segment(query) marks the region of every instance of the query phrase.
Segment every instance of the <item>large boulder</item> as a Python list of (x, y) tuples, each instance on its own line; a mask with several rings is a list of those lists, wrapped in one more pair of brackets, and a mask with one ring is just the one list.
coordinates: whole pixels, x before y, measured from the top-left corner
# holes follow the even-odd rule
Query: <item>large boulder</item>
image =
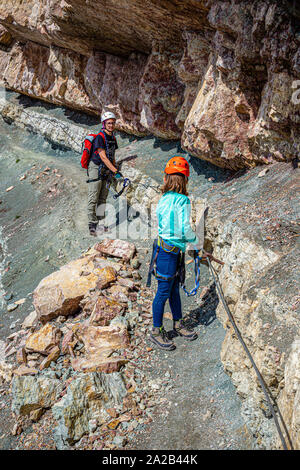
[(88, 253), (77, 259), (61, 267), (59, 271), (54, 272), (42, 280), (34, 291), (33, 296), (33, 303), (39, 319), (43, 324), (61, 315), (66, 316), (76, 313), (80, 307), (80, 302), (90, 289), (94, 289), (98, 282), (110, 283), (115, 277), (115, 273), (119, 271), (121, 266), (116, 263), (101, 258), (99, 251), (91, 249)]
[(95, 287), (98, 279), (97, 275), (93, 273), (94, 266), (85, 257), (71, 262), (61, 268), (48, 276), (41, 281), (35, 290), (33, 296), (33, 302), (35, 309), (38, 314), (40, 321), (44, 323), (61, 315), (67, 316), (74, 313), (78, 310), (79, 304), (82, 299), (88, 290)]

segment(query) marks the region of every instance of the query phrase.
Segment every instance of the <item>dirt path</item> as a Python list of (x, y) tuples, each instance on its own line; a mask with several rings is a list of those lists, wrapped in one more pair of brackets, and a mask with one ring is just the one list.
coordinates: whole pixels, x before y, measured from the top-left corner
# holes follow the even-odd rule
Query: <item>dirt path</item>
[[(197, 341), (188, 342), (179, 337), (174, 338), (177, 347), (174, 351), (164, 352), (155, 348), (150, 356), (150, 361), (141, 360), (139, 368), (157, 387), (161, 383), (167, 384), (167, 400), (157, 404), (153, 417), (153, 422), (134, 436), (128, 448), (142, 450), (156, 450), (197, 449), (202, 450), (217, 449), (248, 450), (252, 448), (253, 441), (246, 428), (240, 412), (240, 401), (230, 380), (224, 371), (220, 359), (220, 349), (225, 336), (224, 330), (215, 315), (218, 299), (212, 283), (201, 301), (198, 297), (187, 297), (181, 292), (184, 315), (186, 319), (186, 323), (194, 328), (198, 335)], [(207, 269), (203, 267), (201, 285), (210, 285), (210, 280)], [(164, 326), (172, 337), (172, 320), (164, 319)], [(155, 282), (153, 282), (152, 289), (154, 296), (155, 288)], [(142, 269), (143, 278), (146, 274)], [(191, 288), (193, 280), (189, 281)]]

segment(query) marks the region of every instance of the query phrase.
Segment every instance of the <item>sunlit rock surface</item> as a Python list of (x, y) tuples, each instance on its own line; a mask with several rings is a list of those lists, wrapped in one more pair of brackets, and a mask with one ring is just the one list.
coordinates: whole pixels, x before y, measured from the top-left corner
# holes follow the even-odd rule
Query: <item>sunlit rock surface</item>
[(3, 47), (0, 51), (0, 81), (7, 88), (57, 104), (99, 115), (104, 108), (116, 112), (118, 129), (137, 135), (153, 134), (166, 139), (182, 138), (182, 146), (193, 155), (225, 168), (236, 169), (277, 161), (290, 161), (299, 149), (299, 101), (297, 93), (297, 81), (300, 77), (299, 30), (300, 8), (288, 0), (240, 1), (190, 1), (173, 0), (167, 3), (149, 1), (146, 6), (141, 0), (131, 2), (114, 0), (105, 5), (99, 0), (92, 2), (51, 0), (46, 4), (40, 0), (0, 2), (0, 40)]

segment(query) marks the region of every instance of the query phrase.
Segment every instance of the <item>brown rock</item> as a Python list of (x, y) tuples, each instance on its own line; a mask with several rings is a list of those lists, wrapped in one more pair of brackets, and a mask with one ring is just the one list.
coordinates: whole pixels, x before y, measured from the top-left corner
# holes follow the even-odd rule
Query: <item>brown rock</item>
[(119, 415), (116, 410), (115, 408), (110, 408), (106, 409), (107, 413), (113, 418), (117, 418)]
[(15, 436), (18, 435), (19, 435), (23, 432), (23, 428), (21, 424), (17, 423), (15, 423), (15, 425), (13, 427), (11, 434)]
[(83, 358), (74, 358), (70, 361), (72, 366), (75, 371), (88, 372), (100, 372), (109, 373), (118, 372), (122, 366), (123, 366), (129, 361), (122, 357), (102, 358), (94, 356)]
[(123, 404), (124, 410), (129, 410), (134, 407), (136, 403), (131, 395), (126, 395), (123, 400)]
[(134, 256), (136, 249), (134, 244), (123, 240), (117, 240), (105, 239), (104, 241), (96, 245), (95, 249), (104, 254), (110, 256), (121, 258), (128, 261)]
[(100, 271), (98, 279), (97, 284), (96, 283), (98, 289), (103, 289), (109, 286), (112, 282), (116, 281), (116, 271), (111, 267), (105, 267), (101, 269), (98, 272)]
[(29, 368), (38, 369), (40, 362), (40, 360), (27, 360), (27, 363), (26, 364)]
[(113, 429), (113, 430), (117, 428), (120, 423), (120, 420), (119, 419), (115, 419), (115, 420), (109, 422), (107, 425), (109, 429)]
[(180, 54), (176, 55), (175, 51), (167, 51), (160, 47), (159, 54), (155, 47), (148, 59), (140, 85), (141, 93), (141, 102), (144, 104), (141, 112), (141, 122), (144, 127), (160, 137), (168, 139), (179, 139), (181, 132), (175, 122), (176, 116), (180, 110), (183, 101), (184, 85), (178, 80), (177, 69), (179, 62)]
[(165, 312), (163, 316), (165, 318), (169, 320), (173, 320), (173, 317), (171, 312)]
[(24, 346), (17, 351), (16, 359), (19, 364), (26, 364), (27, 362), (27, 358)]
[(17, 351), (16, 347), (8, 347), (10, 348), (6, 348), (5, 351), (5, 357), (8, 357), (16, 353)]
[(39, 419), (43, 414), (45, 410), (43, 408), (39, 408), (31, 411), (29, 417), (31, 421), (36, 422), (39, 420)]
[(114, 300), (109, 299), (102, 296), (98, 298), (89, 321), (90, 325), (99, 326), (108, 326), (111, 320), (117, 316), (122, 314), (124, 311), (124, 307)]
[(129, 299), (128, 294), (128, 289), (129, 288), (118, 285), (114, 285), (107, 289), (106, 294), (108, 296), (112, 299), (117, 302), (123, 303), (127, 304)]
[(25, 319), (22, 324), (22, 328), (32, 328), (37, 325), (38, 320), (38, 316), (36, 311), (32, 311)]
[(130, 290), (135, 290), (136, 286), (135, 282), (130, 279), (126, 278), (118, 277), (117, 281), (119, 285), (126, 287)]
[(44, 355), (48, 355), (55, 346), (58, 346), (62, 334), (60, 330), (54, 326), (48, 323), (41, 328), (41, 329), (29, 336), (29, 338), (27, 339), (25, 348), (27, 352), (37, 352)]
[[(67, 316), (77, 311), (80, 303), (84, 296), (90, 289), (95, 287), (98, 279), (98, 274), (94, 273), (95, 267), (93, 263), (89, 257), (84, 257), (68, 263), (59, 270), (53, 273), (42, 280), (34, 291), (34, 298), (33, 302), (40, 321), (44, 323), (61, 315)], [(80, 275), (84, 271), (89, 274), (85, 276)]]
[(22, 365), (15, 369), (14, 368), (13, 374), (17, 376), (30, 375), (35, 375), (38, 373), (38, 369), (29, 367), (23, 364)]
[(60, 354), (60, 349), (58, 346), (54, 346), (54, 347), (49, 354), (42, 362), (39, 368), (41, 372), (44, 369), (49, 367), (52, 361), (55, 362), (58, 358)]
[[(208, 160), (219, 166), (228, 168), (237, 169), (245, 164), (248, 159), (248, 166), (252, 166), (252, 158), (247, 138), (247, 132), (249, 124), (254, 118), (253, 110), (248, 106), (243, 94), (237, 96), (235, 91), (226, 85), (220, 73), (215, 79), (215, 69), (212, 62), (207, 69), (203, 84), (196, 98), (191, 111), (185, 122), (185, 128), (182, 138), (182, 142), (185, 149), (203, 159)], [(235, 108), (238, 99), (240, 110), (243, 104), (244, 113), (248, 113), (249, 119), (246, 120), (240, 119)], [(218, 107), (222, 101), (222, 108)]]
[(74, 337), (74, 333), (75, 333), (73, 329), (69, 329), (65, 334), (62, 341), (62, 354), (66, 354), (68, 351), (69, 346), (72, 341), (73, 341)]

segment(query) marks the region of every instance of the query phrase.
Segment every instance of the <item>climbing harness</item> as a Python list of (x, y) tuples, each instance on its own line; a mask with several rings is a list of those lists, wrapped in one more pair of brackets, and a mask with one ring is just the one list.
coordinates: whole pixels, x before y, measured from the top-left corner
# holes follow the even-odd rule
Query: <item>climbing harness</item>
[[(190, 291), (187, 290), (185, 283), (185, 275), (186, 271), (185, 266), (185, 254), (181, 252), (178, 264), (176, 273), (172, 276), (164, 276), (159, 273), (156, 268), (156, 263), (158, 255), (159, 248), (161, 248), (168, 253), (172, 252), (176, 254), (181, 250), (173, 245), (169, 245), (162, 239), (159, 236), (158, 239), (154, 240), (153, 246), (152, 257), (150, 263), (148, 274), (147, 282), (146, 286), (149, 287), (151, 286), (151, 275), (153, 275), (158, 279), (166, 280), (170, 280), (178, 276), (180, 285), (183, 290), (188, 297), (196, 295), (200, 286), (200, 264), (202, 260), (206, 260), (207, 257), (209, 257), (220, 264), (224, 264), (223, 262), (214, 257), (209, 253), (203, 251), (200, 257), (200, 250), (194, 250), (194, 261), (195, 284), (194, 288)], [(193, 262), (193, 260), (187, 261), (187, 265)]]
[[(123, 183), (121, 190), (113, 195), (113, 199), (115, 200), (122, 195), (125, 190), (131, 183), (130, 179), (128, 178), (124, 178)], [(103, 177), (103, 173), (101, 173), (102, 169), (99, 168), (98, 173), (98, 178), (93, 179), (89, 179), (86, 181), (87, 183), (99, 181), (104, 179)], [(106, 184), (106, 186), (110, 191), (110, 186), (112, 178), (112, 174), (110, 173), (108, 176)]]
[[(152, 255), (149, 268), (146, 286), (149, 287), (151, 286), (151, 279), (153, 274), (157, 279), (162, 280), (167, 280), (169, 281), (173, 279), (178, 276), (182, 280), (184, 277), (184, 253), (179, 253), (181, 250), (173, 245), (169, 245), (159, 237), (153, 241), (153, 246)], [(157, 271), (156, 263), (158, 255), (160, 249), (162, 249), (168, 253), (179, 254), (179, 256), (176, 273), (172, 276), (166, 276), (162, 274)]]
[[(291, 450), (293, 450), (293, 446), (287, 429), (280, 411), (271, 393), (268, 389), (262, 376), (256, 365), (252, 356), (244, 341), (238, 328), (228, 306), (223, 293), (218, 276), (210, 261), (210, 257), (207, 257), (207, 262), (219, 295), (224, 307), (230, 321), (233, 326), (235, 332), (245, 351), (255, 371), (267, 401), (270, 411), (272, 415), (279, 435), (283, 446), (284, 451), (289, 449), (283, 435), (276, 413), (276, 409), (280, 419), (283, 427), (290, 445)], [(273, 400), (274, 406), (272, 403), (271, 398)]]
[[(195, 296), (199, 288), (200, 282), (200, 261), (199, 252), (196, 252), (195, 261), (195, 287), (190, 292), (186, 290), (185, 283), (185, 254), (176, 246), (167, 244), (161, 237), (159, 237), (153, 241), (153, 246), (152, 255), (149, 268), (146, 286), (149, 287), (151, 286), (151, 276), (154, 275), (157, 279), (162, 280), (167, 280), (169, 281), (177, 277), (179, 278), (179, 284), (183, 289), (187, 296)], [(159, 251), (160, 248), (168, 253), (180, 254), (179, 255), (176, 273), (172, 276), (163, 275), (157, 271), (156, 263)]]

